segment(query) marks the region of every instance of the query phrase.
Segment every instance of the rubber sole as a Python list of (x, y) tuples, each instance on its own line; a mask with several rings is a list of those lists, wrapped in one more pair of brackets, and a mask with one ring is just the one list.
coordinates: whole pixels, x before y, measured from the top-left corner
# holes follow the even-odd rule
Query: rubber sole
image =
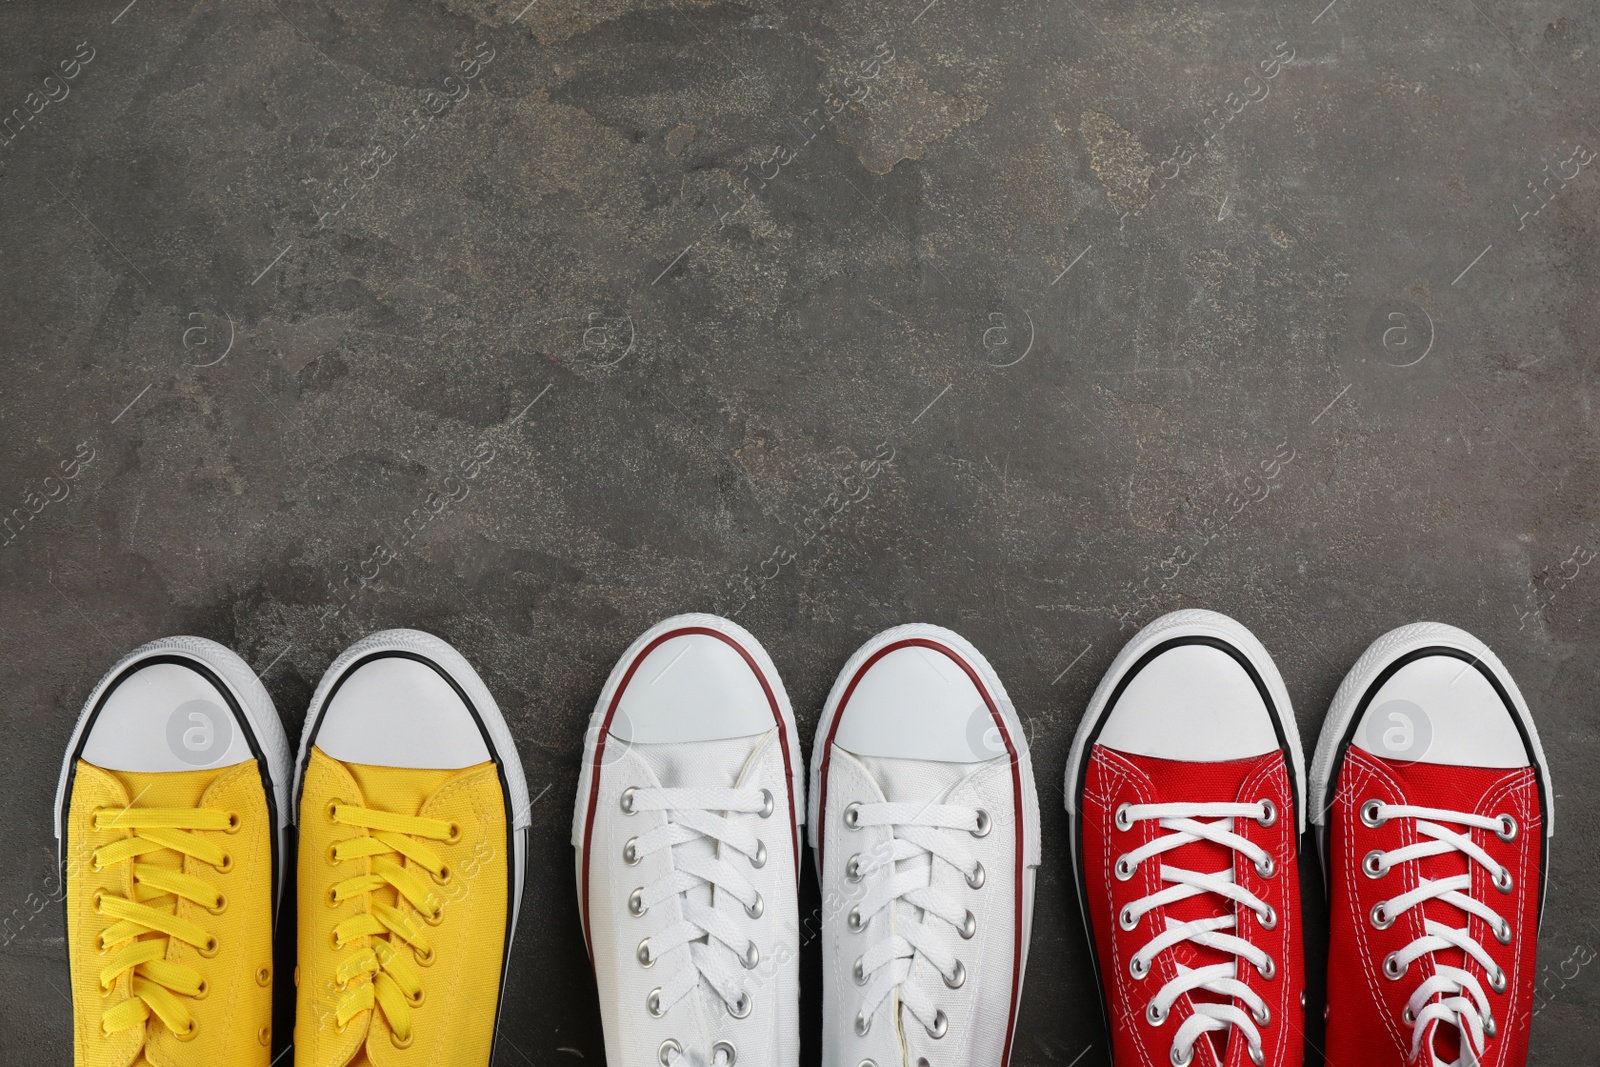
[(799, 829), (806, 812), (797, 728), (791, 705), (773, 660), (753, 635), (731, 620), (704, 613), (686, 613), (662, 620), (645, 631), (629, 645), (607, 677), (587, 728), (575, 802), (572, 836), (585, 943), (589, 947), (588, 903), (585, 897), (584, 864), (585, 847), (589, 832), (596, 754), (608, 728), (607, 719), (621, 686), (647, 651), (676, 632), (708, 631), (730, 642), (747, 656), (773, 697), (785, 738), (785, 758), (789, 768), (796, 872), (800, 869)]

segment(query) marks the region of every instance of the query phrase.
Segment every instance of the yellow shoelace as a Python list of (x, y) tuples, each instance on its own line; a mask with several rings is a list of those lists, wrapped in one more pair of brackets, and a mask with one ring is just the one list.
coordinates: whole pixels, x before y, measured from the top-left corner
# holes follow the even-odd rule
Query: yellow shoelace
[[(416, 964), (431, 967), (436, 957), (424, 929), (398, 907), (373, 899), (368, 912), (339, 922), (332, 933), (336, 950), (362, 937), (371, 938), (369, 945), (357, 949), (341, 962), (335, 977), (345, 991), (335, 1012), (340, 1029), (361, 1011), (380, 1007), (389, 1023), (396, 1046), (403, 1048), (412, 1044), (412, 1009), (424, 1003), (421, 975), (411, 961), (400, 954), (399, 944), (410, 945)], [(435, 885), (448, 885), (453, 873), (434, 850), (415, 838), (455, 843), (462, 832), (457, 824), (436, 819), (401, 815), (334, 801), (327, 806), (333, 822), (369, 830), (369, 834), (334, 843), (330, 853), (336, 862), (371, 857), (371, 872), (333, 883), (328, 893), (330, 907), (356, 896), (391, 887), (414, 907), (428, 927), (443, 922), (444, 902), (424, 880), (389, 857), (397, 855), (426, 869)]]
[(194, 968), (166, 961), (170, 939), (175, 938), (194, 947), (202, 957), (216, 956), (219, 940), (199, 925), (175, 915), (178, 898), (187, 899), (218, 915), (227, 907), (226, 897), (206, 880), (170, 868), (137, 861), (141, 857), (168, 850), (182, 854), (225, 872), (232, 868), (232, 858), (222, 847), (189, 831), (237, 831), (241, 823), (238, 814), (211, 809), (132, 808), (95, 811), (94, 829), (132, 831), (132, 836), (96, 850), (92, 858), (94, 871), (132, 860), (133, 899), (97, 890), (93, 898), (95, 912), (118, 920), (104, 930), (97, 944), (101, 954), (124, 945), (98, 975), (102, 994), (108, 994), (121, 976), (132, 970), (131, 997), (103, 1013), (101, 1025), (107, 1035), (139, 1025), (153, 1013), (181, 1040), (193, 1038), (197, 1025), (181, 997), (201, 998), (209, 991), (204, 976)]

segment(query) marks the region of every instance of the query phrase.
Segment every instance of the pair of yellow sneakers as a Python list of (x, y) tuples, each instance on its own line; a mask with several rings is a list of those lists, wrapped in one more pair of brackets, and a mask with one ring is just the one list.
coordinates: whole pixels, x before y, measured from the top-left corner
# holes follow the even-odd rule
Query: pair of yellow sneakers
[(155, 641), (124, 658), (99, 682), (84, 708), (63, 763), (54, 816), (65, 895), (76, 1067), (269, 1067), (287, 1048), (273, 1037), (274, 931), (290, 863), (297, 865), (294, 1063), (300, 1067), (485, 1067), (492, 1055), (504, 978), (523, 882), (530, 817), (526, 785), (510, 732), (482, 680), (452, 647), (423, 632), (392, 629), (371, 635), (339, 655), (312, 698), (292, 772), (286, 735), (261, 681), (239, 657), (214, 642), (188, 636)]

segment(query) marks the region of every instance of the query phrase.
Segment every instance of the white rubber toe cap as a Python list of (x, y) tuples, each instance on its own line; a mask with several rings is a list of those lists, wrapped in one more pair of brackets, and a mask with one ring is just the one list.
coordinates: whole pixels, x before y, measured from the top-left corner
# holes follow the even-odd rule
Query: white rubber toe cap
[(245, 729), (231, 711), (226, 697), (202, 674), (180, 663), (151, 663), (126, 676), (109, 693), (84, 743), (81, 759), (104, 769), (145, 772), (186, 771), (229, 766), (254, 759)]
[(973, 763), (988, 760), (1005, 751), (992, 736), (995, 724), (984, 698), (966, 670), (947, 651), (915, 645), (897, 649), (882, 656), (862, 673), (843, 710), (833, 743), (854, 755), (958, 763)]
[(732, 642), (705, 633), (690, 633), (669, 638), (654, 647), (640, 659), (625, 687), (608, 732), (626, 743), (645, 744), (712, 741), (761, 734), (774, 727), (768, 698), (755, 668)]
[(1168, 649), (1136, 671), (1109, 712), (1097, 743), (1123, 753), (1190, 762), (1218, 762), (1249, 758), (1278, 750), (1280, 745), (1268, 707), (1246, 670), (1230, 654), (1209, 644), (1182, 644)]
[(1432, 655), (1413, 660), (1399, 669), (1374, 694), (1350, 743), (1381, 758), (1445, 765), (1496, 768), (1531, 766), (1531, 757), (1517, 729), (1513, 712), (1485, 676), (1469, 662), (1449, 655)]
[(344, 762), (387, 767), (455, 769), (487, 762), (491, 757), (479, 725), (455, 687), (433, 666), (410, 657), (381, 655), (358, 664), (346, 674), (329, 701), (314, 744), (332, 758)]

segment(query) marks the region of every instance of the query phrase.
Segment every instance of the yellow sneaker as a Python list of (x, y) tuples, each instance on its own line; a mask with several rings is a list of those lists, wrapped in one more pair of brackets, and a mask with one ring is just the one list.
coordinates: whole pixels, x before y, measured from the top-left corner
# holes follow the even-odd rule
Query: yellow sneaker
[(295, 1061), (298, 1067), (487, 1067), (492, 1056), (507, 960), (522, 890), (530, 815), (524, 775), (509, 730), (481, 679), (452, 647), (424, 632), (395, 629), (370, 635), (340, 655), (323, 676), (308, 711), (298, 759), (298, 950)]
[(119, 662), (92, 691), (67, 750), (58, 787), (55, 825), (65, 896), (76, 1067), (269, 1067), (272, 1038), (273, 923), (286, 854), (288, 746), (272, 701), (251, 669), (231, 651), (200, 637), (173, 637), (147, 644)]

